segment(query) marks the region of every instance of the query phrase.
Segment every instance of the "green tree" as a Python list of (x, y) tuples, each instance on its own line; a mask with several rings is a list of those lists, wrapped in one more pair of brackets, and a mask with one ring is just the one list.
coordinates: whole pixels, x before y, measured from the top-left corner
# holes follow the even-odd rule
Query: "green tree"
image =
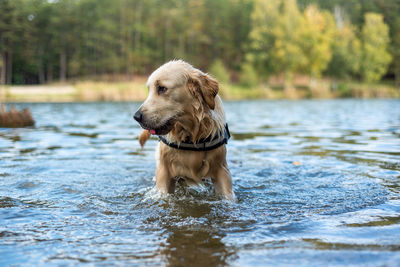
[[(29, 11), (28, 19), (29, 23), (25, 28), (26, 35), (28, 46), (24, 59), (24, 72), (29, 73), (33, 76), (38, 74), (38, 83), (44, 83), (47, 81), (52, 81), (53, 77), (53, 59), (55, 55), (52, 44), (52, 40), (54, 33), (52, 27), (52, 18), (54, 10), (54, 5), (44, 0), (36, 0), (34, 1), (27, 1), (25, 6)], [(30, 65), (33, 69), (28, 69), (25, 67)]]
[(392, 63), (391, 69), (388, 69), (395, 75), (395, 83), (397, 87), (400, 87), (400, 14), (400, 1), (390, 1), (374, 0), (379, 8), (376, 12), (381, 12), (384, 16), (384, 21), (388, 24), (391, 42), (389, 50), (393, 58)]
[(242, 86), (250, 88), (256, 86), (258, 82), (258, 75), (252, 64), (248, 63), (244, 63), (242, 66), (242, 68), (240, 74), (239, 81)]
[[(360, 1), (352, 0), (242, 0), (70, 0), (0, 0), (0, 83), (44, 83), (52, 80), (53, 76), (61, 79), (101, 75), (127, 74), (146, 74), (167, 60), (175, 58), (182, 58), (203, 69), (209, 69), (217, 58), (229, 72), (238, 73), (242, 82), (246, 74), (259, 74), (259, 80), (267, 79), (269, 75), (284, 75), (286, 88), (293, 88), (292, 76), (296, 73), (305, 73), (317, 79), (324, 73), (336, 77), (362, 77), (366, 80), (377, 80), (383, 75), (394, 76), (400, 84), (400, 1), (366, 0)], [(386, 26), (376, 34), (371, 29), (375, 27), (364, 15), (369, 12), (382, 14)], [(377, 39), (389, 38), (391, 42), (382, 41), (374, 44)], [(394, 60), (388, 67), (388, 52)], [(375, 73), (379, 78), (371, 77), (370, 73)]]
[(279, 0), (267, 1), (257, 0), (255, 4), (254, 10), (252, 15), (253, 29), (250, 35), (252, 42), (252, 55), (250, 55), (250, 60), (256, 60), (255, 65), (262, 68), (265, 67), (276, 73), (284, 73), (286, 90), (293, 88), (293, 74), (300, 71), (302, 67), (306, 64), (307, 59), (301, 46), (302, 38), (302, 30), (305, 25), (304, 17), (299, 10), (297, 4), (296, 0)]
[[(361, 1), (357, 0), (299, 0), (300, 5), (304, 7), (312, 3), (317, 3), (320, 8), (328, 10), (334, 14), (335, 18), (340, 16), (345, 17), (347, 25), (353, 25), (351, 30), (358, 34), (355, 36), (359, 38), (358, 33), (362, 28), (365, 21), (365, 14), (369, 12), (378, 13), (382, 14), (385, 22), (389, 27), (389, 33), (391, 41), (388, 49), (393, 58), (392, 63), (388, 70), (388, 74), (392, 74), (394, 75), (397, 86), (400, 86), (400, 6), (400, 1), (372, 0), (365, 0)], [(340, 70), (335, 71), (331, 67), (336, 64), (331, 64), (327, 74), (337, 75), (337, 71), (342, 71)], [(331, 59), (335, 62), (336, 55)]]
[(281, 1), (277, 1), (275, 0), (271, 1), (255, 0), (253, 11), (251, 14), (251, 31), (249, 36), (250, 40), (248, 51), (246, 56), (247, 60), (253, 64), (258, 73), (259, 73), (263, 76), (267, 76), (277, 70), (276, 69), (270, 58), (270, 51), (273, 45), (275, 37), (272, 29), (277, 27), (277, 21), (280, 15), (279, 12)]
[(361, 47), (361, 43), (359, 39), (356, 35), (354, 27), (348, 23), (345, 23), (341, 29), (337, 29), (332, 47), (333, 56), (329, 64), (327, 72), (335, 77), (340, 78), (347, 78), (356, 76), (359, 73), (362, 53)]
[(335, 32), (335, 25), (334, 20), (331, 14), (325, 11), (321, 12), (315, 5), (310, 5), (304, 10), (305, 23), (302, 35), (303, 38), (302, 43), (304, 53), (307, 59), (304, 68), (311, 77), (311, 81), (314, 81), (316, 78), (320, 78), (321, 74), (326, 68), (332, 57), (332, 48), (331, 50)]
[(1, 14), (0, 19), (0, 50), (2, 63), (1, 66), (0, 80), (0, 84), (12, 84), (13, 66), (13, 59), (16, 49), (17, 44), (21, 42), (22, 33), (24, 18), (21, 12), (21, 8), (22, 2), (19, 0), (0, 0), (0, 10)]
[(375, 13), (367, 13), (365, 16), (365, 23), (362, 29), (362, 50), (361, 73), (363, 80), (367, 82), (374, 82), (379, 81), (386, 72), (392, 57), (391, 56), (388, 51), (388, 46), (390, 41), (389, 36), (389, 30), (387, 25), (383, 21), (383, 16)]
[(218, 60), (214, 61), (210, 68), (210, 72), (218, 81), (222, 83), (226, 83), (230, 81), (229, 73), (221, 60)]
[[(397, 87), (400, 87), (400, 16), (394, 18), (394, 22), (391, 29), (392, 33), (392, 43), (390, 47), (391, 47), (391, 53), (393, 57), (393, 70), (395, 77), (395, 83)], [(399, 7), (399, 11), (400, 13), (400, 9)]]

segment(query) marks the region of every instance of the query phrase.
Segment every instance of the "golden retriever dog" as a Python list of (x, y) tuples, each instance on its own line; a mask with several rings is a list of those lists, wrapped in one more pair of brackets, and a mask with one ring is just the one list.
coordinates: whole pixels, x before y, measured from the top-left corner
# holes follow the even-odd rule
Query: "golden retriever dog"
[(226, 143), (230, 136), (226, 123), (222, 102), (218, 94), (219, 87), (218, 82), (209, 75), (195, 68), (182, 60), (174, 60), (164, 64), (152, 73), (149, 77), (146, 85), (149, 91), (148, 97), (140, 107), (134, 116), (144, 130), (139, 138), (142, 147), (151, 134), (159, 136), (160, 140), (156, 154), (157, 164), (155, 177), (157, 189), (163, 193), (174, 193), (176, 180), (182, 178), (189, 184), (200, 184), (204, 178), (212, 178), (216, 193), (234, 201), (235, 197), (232, 187), (231, 175), (226, 162)]

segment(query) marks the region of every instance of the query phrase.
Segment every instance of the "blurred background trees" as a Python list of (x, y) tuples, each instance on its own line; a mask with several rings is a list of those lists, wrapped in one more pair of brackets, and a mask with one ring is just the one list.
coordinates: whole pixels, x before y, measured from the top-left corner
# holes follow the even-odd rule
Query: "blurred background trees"
[(361, 75), (364, 81), (369, 82), (373, 82), (378, 81), (387, 70), (388, 65), (391, 60), (391, 56), (388, 51), (389, 40), (388, 27), (383, 21), (382, 15), (371, 13), (365, 13), (365, 22), (362, 28), (361, 34), (362, 42), (361, 71)]
[(322, 77), (330, 77), (340, 79), (358, 79), (367, 82), (377, 82), (383, 77), (400, 82), (400, 0), (267, 0), (60, 0), (0, 0), (0, 84), (33, 84), (72, 79), (84, 79), (107, 75), (130, 77), (146, 74), (167, 60), (182, 58), (203, 69), (212, 72), (227, 82), (234, 81), (246, 86), (251, 86), (274, 75), (282, 76), (288, 89), (292, 87), (294, 74), (309, 75), (311, 83)]

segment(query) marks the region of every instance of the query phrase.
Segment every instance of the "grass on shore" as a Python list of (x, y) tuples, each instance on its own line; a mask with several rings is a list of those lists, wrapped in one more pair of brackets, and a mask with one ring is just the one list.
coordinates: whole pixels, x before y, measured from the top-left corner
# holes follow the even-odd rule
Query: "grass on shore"
[(396, 88), (392, 85), (384, 84), (366, 84), (358, 82), (339, 82), (319, 81), (315, 88), (311, 88), (303, 85), (298, 85), (294, 88), (290, 90), (284, 90), (283, 85), (267, 86), (269, 85), (262, 85), (252, 88), (247, 88), (233, 84), (221, 85), (220, 93), (223, 98), (231, 100), (252, 99), (321, 99), (344, 98), (400, 98), (400, 88)]
[(103, 82), (83, 81), (75, 84), (75, 88), (77, 89), (77, 99), (85, 101), (141, 101), (145, 99), (147, 95), (147, 90), (145, 86), (145, 82), (141, 81), (137, 81), (113, 82)]
[[(0, 102), (60, 102), (83, 101), (143, 101), (147, 95), (147, 90), (145, 86), (145, 79), (136, 79), (138, 80), (116, 82), (94, 81), (89, 80), (85, 81), (79, 81), (69, 84), (55, 84), (31, 86), (4, 86), (0, 87)], [(295, 85), (296, 89), (288, 90), (284, 90), (282, 85), (261, 85), (251, 88), (242, 87), (236, 84), (221, 84), (219, 93), (223, 99), (228, 100), (257, 99), (295, 99), (318, 98), (326, 99), (333, 98), (400, 98), (400, 89), (388, 84), (366, 84), (358, 82), (334, 82), (322, 80), (313, 89), (303, 85)]]

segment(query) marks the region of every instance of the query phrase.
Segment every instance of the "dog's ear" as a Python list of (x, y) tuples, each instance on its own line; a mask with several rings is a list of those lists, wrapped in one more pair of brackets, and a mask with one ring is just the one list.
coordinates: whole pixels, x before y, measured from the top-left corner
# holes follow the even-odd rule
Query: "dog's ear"
[(217, 81), (209, 75), (207, 74), (201, 74), (201, 79), (200, 77), (201, 85), (201, 93), (205, 101), (210, 108), (210, 109), (214, 109), (215, 107), (215, 98), (218, 93), (219, 89), (219, 85)]
[(214, 109), (215, 107), (215, 98), (217, 94), (219, 89), (219, 85), (217, 81), (210, 76), (211, 75), (201, 73), (201, 74), (196, 75), (189, 78), (188, 83), (188, 87), (191, 93), (196, 97), (201, 97), (204, 101), (209, 107), (210, 109)]

